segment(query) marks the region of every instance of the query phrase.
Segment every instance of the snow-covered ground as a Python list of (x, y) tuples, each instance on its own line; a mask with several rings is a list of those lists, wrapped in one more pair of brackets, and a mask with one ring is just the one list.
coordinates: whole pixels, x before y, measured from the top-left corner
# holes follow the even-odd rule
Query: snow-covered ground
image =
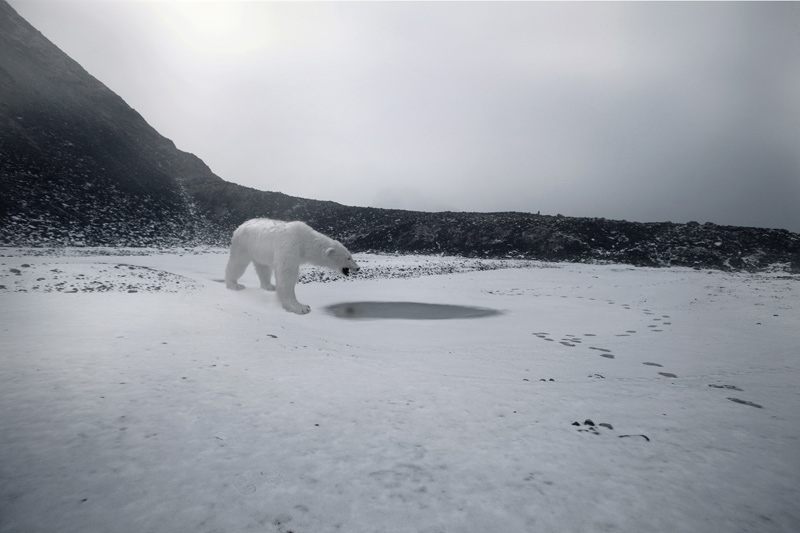
[[(0, 532), (427, 532), (800, 532), (800, 278), (778, 274), (738, 274), (680, 269), (478, 261), (451, 258), (360, 256), (364, 274), (341, 282), (311, 269), (297, 291), (299, 300), (313, 308), (306, 317), (283, 312), (272, 293), (261, 291), (252, 268), (244, 276), (245, 291), (228, 291), (220, 281), (226, 261), (224, 250), (145, 251), (67, 250), (55, 254), (0, 248)], [(465, 310), (447, 305), (496, 310), (481, 317), (445, 319)], [(335, 315), (324, 308), (347, 303), (357, 312)], [(437, 320), (421, 304), (443, 304)]]

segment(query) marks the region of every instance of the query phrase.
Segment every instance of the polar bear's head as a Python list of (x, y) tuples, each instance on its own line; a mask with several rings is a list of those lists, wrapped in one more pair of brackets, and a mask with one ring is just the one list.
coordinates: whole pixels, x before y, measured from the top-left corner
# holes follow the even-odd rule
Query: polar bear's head
[(342, 273), (344, 276), (349, 276), (351, 272), (357, 272), (360, 268), (358, 264), (352, 259), (352, 255), (350, 253), (342, 244), (337, 241), (334, 241), (333, 245), (325, 250), (327, 266), (332, 269)]

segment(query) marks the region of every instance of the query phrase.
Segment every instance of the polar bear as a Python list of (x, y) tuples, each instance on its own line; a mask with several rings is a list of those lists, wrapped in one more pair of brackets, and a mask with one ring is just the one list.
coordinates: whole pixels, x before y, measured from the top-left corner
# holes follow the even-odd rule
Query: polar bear
[[(303, 264), (311, 264), (330, 268), (347, 276), (352, 272), (357, 272), (360, 268), (346, 248), (340, 243), (314, 230), (303, 222), (286, 222), (262, 218), (247, 220), (235, 230), (232, 237), (229, 260), (226, 267), (225, 282), (228, 289), (240, 290), (245, 287), (237, 282), (252, 260), (262, 288), (269, 291), (277, 291), (277, 295), (284, 309), (299, 314), (307, 314), (311, 307), (298, 302), (295, 295), (295, 286), (299, 278), (299, 267)], [(274, 271), (275, 277), (275, 286), (270, 282)]]

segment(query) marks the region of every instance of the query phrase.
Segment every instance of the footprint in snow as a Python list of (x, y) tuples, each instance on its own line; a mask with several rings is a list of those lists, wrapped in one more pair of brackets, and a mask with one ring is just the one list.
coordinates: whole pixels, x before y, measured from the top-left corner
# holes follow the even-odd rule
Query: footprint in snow
[(590, 347), (590, 349), (595, 350), (601, 352), (599, 355), (605, 358), (614, 359), (615, 357), (611, 352), (610, 354), (611, 350), (602, 348), (594, 347)]
[(256, 487), (250, 480), (249, 474), (242, 473), (238, 474), (234, 477), (234, 485), (241, 494), (246, 495), (252, 494), (256, 492)]
[(713, 388), (726, 389), (738, 391), (742, 391), (744, 390), (736, 386), (730, 385), (725, 385), (709, 384), (708, 386)]

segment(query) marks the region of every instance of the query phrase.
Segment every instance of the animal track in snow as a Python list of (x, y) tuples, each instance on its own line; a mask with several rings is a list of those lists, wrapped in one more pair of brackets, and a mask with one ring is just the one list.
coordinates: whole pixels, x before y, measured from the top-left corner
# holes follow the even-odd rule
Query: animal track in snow
[(709, 387), (722, 389), (726, 389), (738, 391), (742, 391), (744, 390), (736, 386), (730, 385), (723, 385), (709, 384)]
[(0, 291), (5, 290), (17, 292), (50, 292), (73, 293), (118, 292), (136, 293), (141, 292), (159, 292), (174, 293), (194, 290), (199, 287), (192, 279), (172, 273), (147, 267), (127, 264), (97, 263), (84, 264), (80, 263), (61, 264), (57, 263), (25, 263), (18, 268), (0, 269)]
[(245, 473), (239, 473), (234, 478), (234, 485), (241, 494), (246, 495), (253, 494), (257, 490), (255, 486), (251, 481), (249, 475)]
[[(546, 332), (536, 332), (532, 334), (543, 341), (556, 342), (561, 345), (572, 349), (581, 348), (588, 339), (595, 343), (603, 337), (595, 333), (584, 333), (577, 335), (570, 333), (565, 333), (559, 337)], [(649, 324), (639, 327), (646, 327), (646, 331), (657, 333), (665, 331), (665, 327), (671, 325), (670, 316), (665, 314), (659, 315), (654, 310), (647, 308), (643, 309), (637, 308), (644, 316), (648, 317)], [(582, 296), (571, 296), (552, 294), (543, 294), (543, 296), (554, 298), (574, 298), (621, 307), (627, 310), (634, 310), (631, 303), (619, 303), (613, 299), (605, 299), (601, 300)], [(588, 346), (589, 349), (594, 351), (601, 357), (608, 359), (616, 359), (615, 350), (601, 347), (602, 346)], [(637, 334), (639, 330), (631, 328), (617, 334), (610, 333), (616, 338), (629, 337)], [(677, 378), (677, 375), (667, 372), (661, 372), (660, 375), (664, 377)], [(663, 366), (657, 363), (649, 363), (644, 364), (651, 366)], [(641, 316), (637, 321), (641, 321)]]

